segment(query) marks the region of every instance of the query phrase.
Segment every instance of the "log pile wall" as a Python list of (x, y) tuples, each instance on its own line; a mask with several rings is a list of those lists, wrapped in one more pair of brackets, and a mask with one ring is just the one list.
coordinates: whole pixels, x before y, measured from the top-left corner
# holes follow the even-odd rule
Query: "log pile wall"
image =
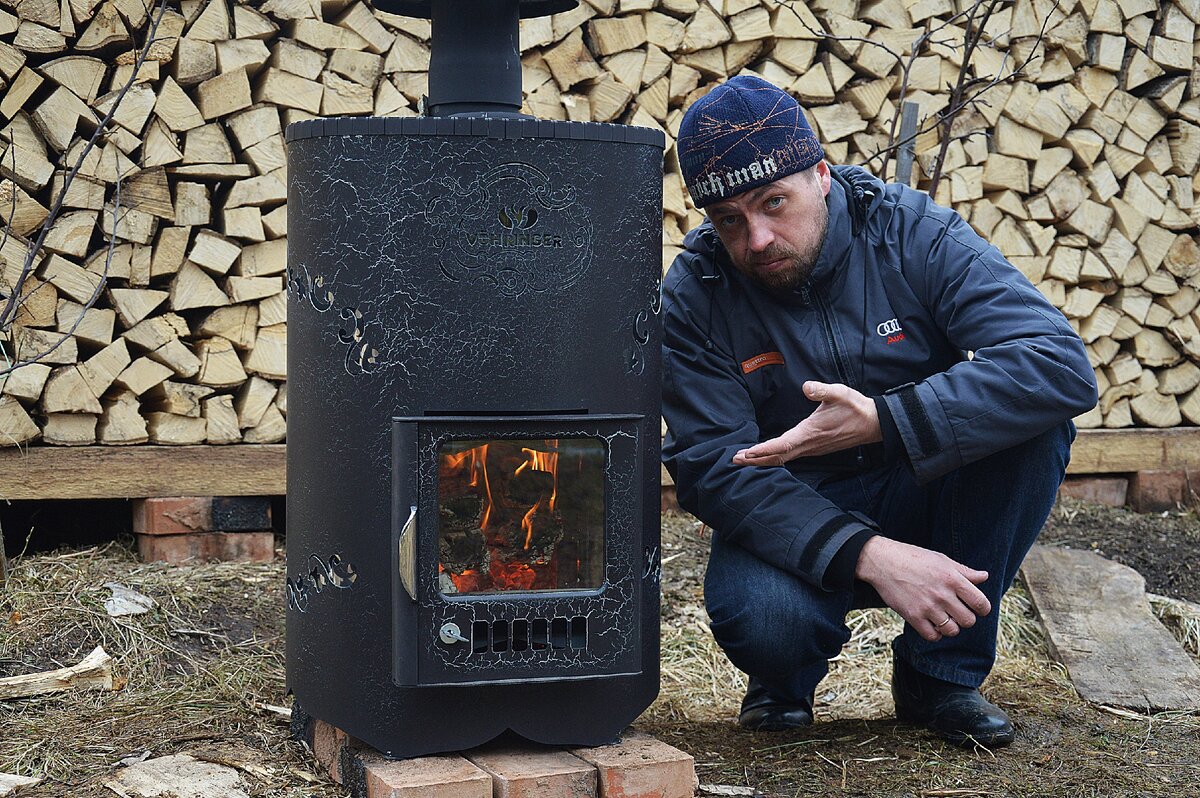
[[(0, 295), (10, 294), (53, 206), (63, 200), (23, 285), (23, 305), (10, 330), (0, 332), (7, 359), (41, 359), (0, 379), (0, 444), (277, 443), (286, 433), (286, 124), (318, 115), (415, 115), (427, 84), (429, 25), (346, 0), (187, 0), (167, 6), (144, 64), (132, 73), (158, 8), (136, 0), (0, 0)], [(586, 0), (576, 10), (520, 24), (526, 111), (544, 118), (623, 122), (661, 128), (672, 144), (684, 108), (724, 77), (751, 69), (801, 98), (832, 162), (880, 167), (902, 98), (920, 106), (914, 184), (924, 189), (944, 143), (944, 176), (935, 192), (1002, 250), (1077, 325), (1098, 373), (1103, 399), (1081, 427), (1200, 424), (1200, 199), (1194, 179), (1200, 160), (1200, 0), (1015, 0), (995, 3), (980, 46), (964, 54), (968, 0), (813, 0), (807, 4), (744, 0)], [(664, 268), (701, 216), (690, 204), (669, 146), (664, 181)], [(948, 105), (965, 57), (969, 87), (997, 84), (957, 116), (947, 142), (929, 120)], [(135, 80), (94, 149), (81, 159), (86, 143), (130, 76)], [(80, 171), (64, 192), (65, 176), (78, 162)], [(914, 41), (936, 31), (911, 59)]]

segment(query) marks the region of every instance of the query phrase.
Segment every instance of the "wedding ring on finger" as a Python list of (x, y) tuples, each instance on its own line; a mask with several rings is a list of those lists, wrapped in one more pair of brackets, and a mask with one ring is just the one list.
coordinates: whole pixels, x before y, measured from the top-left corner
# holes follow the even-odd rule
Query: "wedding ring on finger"
[(952, 618), (948, 613), (946, 618), (940, 623), (934, 624), (934, 628), (941, 630), (945, 625), (951, 622)]

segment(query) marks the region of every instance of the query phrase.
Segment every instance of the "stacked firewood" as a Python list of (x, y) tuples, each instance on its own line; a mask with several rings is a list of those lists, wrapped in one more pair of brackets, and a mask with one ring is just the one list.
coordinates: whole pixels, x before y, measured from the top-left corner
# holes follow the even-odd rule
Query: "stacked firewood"
[[(426, 84), (430, 23), (383, 13), (358, 0), (172, 0), (165, 12), (140, 0), (0, 0), (0, 218), (7, 224), (0, 249), (0, 297), (12, 293), (32, 246), (48, 223), (11, 330), (1, 331), (6, 358), (38, 361), (0, 377), (0, 443), (86, 444), (276, 442), (286, 430), (286, 124), (318, 115), (415, 115)], [(1100, 407), (1080, 419), (1083, 426), (1200, 424), (1200, 206), (1192, 180), (1200, 163), (1200, 71), (1196, 38), (1200, 0), (1007, 0), (997, 3), (968, 0), (587, 0), (573, 11), (520, 23), (526, 111), (542, 118), (623, 122), (661, 128), (672, 145), (684, 108), (719, 81), (747, 69), (789, 89), (803, 101), (833, 163), (859, 163), (893, 178), (901, 141), (898, 111), (905, 101), (918, 104), (913, 185), (933, 192), (992, 240), (1077, 325), (1094, 361), (1103, 395)], [(684, 232), (702, 220), (682, 187), (674, 147), (668, 146), (664, 183), (664, 267), (680, 249)], [(949, 107), (962, 74), (967, 98), (994, 83), (940, 128), (934, 116)], [(991, 8), (978, 46), (966, 48), (970, 23)], [(113, 120), (84, 158), (87, 141), (115, 104)], [(157, 18), (153, 41), (139, 70), (133, 71)]]

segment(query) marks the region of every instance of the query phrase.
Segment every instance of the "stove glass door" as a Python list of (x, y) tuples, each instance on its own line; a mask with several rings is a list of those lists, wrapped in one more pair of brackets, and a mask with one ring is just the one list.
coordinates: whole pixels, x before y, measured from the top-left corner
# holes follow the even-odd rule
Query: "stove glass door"
[(511, 592), (594, 590), (602, 586), (604, 579), (605, 480), (606, 454), (604, 443), (596, 438), (501, 439), (444, 440), (438, 454), (438, 588), (446, 596)]

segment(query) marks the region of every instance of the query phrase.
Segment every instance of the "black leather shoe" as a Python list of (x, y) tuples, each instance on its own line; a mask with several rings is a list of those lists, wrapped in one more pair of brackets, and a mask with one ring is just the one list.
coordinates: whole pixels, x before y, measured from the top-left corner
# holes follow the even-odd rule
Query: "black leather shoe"
[(894, 658), (892, 689), (897, 718), (903, 722), (928, 728), (952, 744), (969, 748), (974, 746), (999, 747), (1007, 745), (1015, 739), (1015, 728), (1005, 712), (982, 697), (978, 690), (943, 681), (919, 672), (898, 658)]
[(748, 689), (741, 706), (738, 723), (743, 728), (754, 731), (780, 731), (808, 726), (813, 723), (813, 695), (809, 696), (799, 703), (782, 702), (769, 695), (765, 687), (755, 679), (750, 679)]

